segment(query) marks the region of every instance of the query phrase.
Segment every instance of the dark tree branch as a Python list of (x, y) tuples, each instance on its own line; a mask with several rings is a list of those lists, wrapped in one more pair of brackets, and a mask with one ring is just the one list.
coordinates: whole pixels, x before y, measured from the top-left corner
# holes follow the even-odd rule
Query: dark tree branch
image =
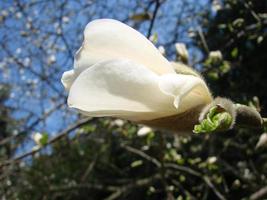
[(250, 200), (256, 200), (260, 199), (266, 195), (267, 195), (267, 186), (261, 188), (250, 196)]
[(156, 17), (156, 16), (161, 4), (160, 1), (161, 0), (157, 0), (154, 2), (156, 2), (154, 11), (153, 12), (152, 18), (151, 20), (147, 34), (147, 38), (149, 38), (151, 36), (152, 32), (152, 31)]
[(21, 155), (10, 160), (8, 160), (0, 164), (0, 169), (4, 167), (18, 162), (23, 159), (29, 156), (32, 156), (43, 149), (45, 147), (54, 143), (68, 135), (69, 133), (73, 131), (92, 120), (94, 118), (85, 118), (78, 121), (74, 124), (70, 126), (66, 129), (64, 130), (56, 136), (48, 141), (45, 145), (41, 146), (40, 148), (34, 149)]

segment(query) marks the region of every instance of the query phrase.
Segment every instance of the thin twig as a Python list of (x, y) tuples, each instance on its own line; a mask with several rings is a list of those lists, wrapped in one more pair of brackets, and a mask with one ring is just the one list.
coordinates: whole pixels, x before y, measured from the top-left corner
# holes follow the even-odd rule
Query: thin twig
[(92, 171), (95, 165), (98, 158), (98, 154), (97, 154), (92, 162), (90, 162), (86, 170), (81, 178), (81, 181), (82, 183), (85, 182), (85, 181), (88, 176)]
[(202, 27), (198, 27), (197, 30), (197, 31), (199, 35), (204, 48), (207, 53), (211, 52), (210, 51), (207, 44), (205, 37), (201, 28)]
[(203, 176), (203, 179), (205, 182), (213, 191), (220, 200), (226, 200), (226, 199), (219, 191), (210, 180), (207, 176)]
[(152, 182), (161, 178), (161, 176), (160, 174), (156, 174), (151, 177), (137, 180), (124, 186), (119, 186), (116, 191), (106, 198), (104, 199), (107, 200), (112, 200), (116, 199), (121, 196), (121, 195), (127, 191), (137, 187), (143, 187), (152, 183)]
[(149, 38), (151, 35), (155, 20), (158, 10), (160, 6), (161, 5), (159, 0), (156, 0), (156, 3), (155, 8), (153, 12), (152, 18), (150, 24), (147, 34), (147, 38)]
[(167, 163), (166, 162), (165, 167), (172, 168), (176, 170), (178, 170), (189, 174), (197, 177), (202, 177), (202, 174), (188, 167), (184, 166), (177, 165), (172, 163)]
[(122, 145), (120, 146), (128, 151), (140, 156), (141, 157), (151, 162), (157, 166), (157, 167), (161, 167), (161, 163), (155, 158), (154, 158), (143, 152), (135, 148), (125, 145)]
[(260, 199), (266, 195), (267, 195), (267, 186), (266, 186), (262, 188), (261, 188), (257, 191), (251, 195), (249, 199), (252, 200), (256, 200)]
[(197, 177), (203, 180), (206, 184), (215, 194), (220, 200), (226, 200), (226, 199), (215, 186), (210, 180), (207, 176), (205, 176), (198, 172), (188, 167), (176, 165), (171, 163), (167, 164), (164, 166), (179, 170), (180, 171), (182, 171)]
[(173, 195), (169, 190), (168, 192), (168, 185), (166, 179), (166, 171), (164, 158), (165, 154), (166, 144), (165, 139), (162, 133), (159, 134), (160, 138), (159, 144), (160, 146), (160, 161), (161, 165), (160, 169), (161, 177), (161, 181), (164, 188), (164, 190), (166, 194), (167, 198), (166, 199), (170, 200), (174, 200), (174, 196)]
[(180, 182), (175, 180), (176, 179), (172, 180), (172, 182), (174, 185), (179, 187), (185, 195), (190, 197), (191, 200), (197, 200), (197, 198), (187, 190), (186, 190)]

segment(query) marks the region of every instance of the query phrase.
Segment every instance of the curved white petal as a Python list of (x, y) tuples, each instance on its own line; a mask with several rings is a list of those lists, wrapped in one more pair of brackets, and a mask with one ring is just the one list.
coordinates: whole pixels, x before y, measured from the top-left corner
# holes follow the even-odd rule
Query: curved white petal
[(66, 90), (69, 91), (70, 88), (72, 84), (75, 79), (75, 74), (74, 70), (70, 70), (65, 72), (64, 72), (62, 76), (61, 81)]
[[(190, 95), (192, 91), (196, 90), (195, 94), (192, 94), (191, 97), (197, 97), (197, 100), (187, 100), (197, 105), (204, 103), (206, 92), (203, 98), (200, 92), (205, 91), (205, 86), (200, 78), (195, 77), (188, 75), (176, 75), (170, 76), (171, 74), (160, 76), (143, 66), (127, 60), (112, 60), (98, 63), (82, 72), (75, 80), (71, 87), (68, 100), (69, 106), (79, 109), (81, 112), (90, 116), (114, 116), (135, 121), (149, 120), (178, 114), (186, 108), (193, 106), (185, 101), (186, 97)], [(179, 102), (176, 103), (174, 107), (174, 99), (179, 99)], [(197, 89), (198, 87), (203, 89)]]
[(127, 25), (115, 20), (109, 19), (100, 19), (90, 22), (86, 27), (84, 33), (84, 39), (83, 43), (81, 47), (76, 54), (74, 63), (75, 75), (74, 79), (84, 70), (93, 65), (99, 62), (114, 59), (126, 59), (131, 60), (136, 63), (145, 66), (157, 74), (174, 73), (174, 71), (170, 63), (164, 58), (156, 47), (145, 37), (140, 33)]
[(207, 87), (204, 81), (200, 78), (192, 75), (176, 74), (168, 74), (160, 77), (159, 86), (162, 91), (163, 92), (168, 95), (172, 96), (174, 98), (173, 105), (179, 110), (179, 114), (191, 108), (193, 108), (200, 105), (204, 105), (211, 102), (212, 98), (208, 88)]

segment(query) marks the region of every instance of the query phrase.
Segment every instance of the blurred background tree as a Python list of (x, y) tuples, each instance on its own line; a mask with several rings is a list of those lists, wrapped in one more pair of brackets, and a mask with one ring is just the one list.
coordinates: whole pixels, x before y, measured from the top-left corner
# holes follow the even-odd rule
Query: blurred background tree
[(153, 130), (118, 119), (99, 119), (83, 118), (66, 107), (66, 96), (59, 80), (64, 71), (71, 68), (74, 53), (81, 44), (83, 29), (88, 22), (97, 18), (112, 18), (120, 20), (137, 29), (149, 38), (158, 46), (164, 46), (166, 57), (186, 62), (175, 52), (175, 43), (180, 42), (185, 43), (189, 51), (189, 64), (202, 72), (214, 94), (227, 97), (237, 102), (253, 106), (266, 117), (266, 64), (267, 0), (224, 0), (202, 1), (186, 0), (104, 1), (64, 1), (13, 0), (0, 2), (1, 9), (0, 20), (0, 59), (1, 82), (0, 93), (0, 181), (0, 198), (5, 199), (110, 199), (179, 199), (263, 199), (267, 197), (267, 160), (266, 147), (255, 148), (259, 138), (264, 130), (250, 130), (242, 128), (226, 132), (207, 135), (195, 135), (183, 137)]

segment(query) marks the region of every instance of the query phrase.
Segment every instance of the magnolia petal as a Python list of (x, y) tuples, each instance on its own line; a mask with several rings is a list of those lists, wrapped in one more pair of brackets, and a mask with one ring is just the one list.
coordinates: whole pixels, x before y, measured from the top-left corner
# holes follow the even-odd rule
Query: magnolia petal
[(69, 91), (70, 88), (72, 84), (75, 79), (75, 74), (74, 70), (70, 70), (65, 72), (64, 72), (62, 76), (61, 81), (66, 90)]
[(161, 91), (158, 85), (160, 80), (159, 76), (145, 67), (126, 60), (113, 60), (98, 63), (82, 72), (75, 80), (70, 89), (68, 101), (69, 106), (79, 109), (83, 113), (92, 116), (100, 117), (101, 116), (114, 116), (135, 121), (152, 119), (175, 114), (177, 110), (173, 105), (173, 97), (165, 94)]
[(128, 59), (138, 64), (145, 66), (157, 74), (174, 73), (174, 71), (170, 63), (164, 58), (156, 47), (145, 37), (140, 33), (132, 28), (118, 21), (110, 19), (101, 19), (99, 20), (95, 20), (89, 23), (86, 27), (84, 33), (84, 41), (82, 47), (77, 51), (74, 65), (76, 74), (78, 74), (89, 67), (99, 62), (114, 59)]
[(173, 97), (174, 98), (173, 105), (179, 110), (179, 114), (191, 108), (201, 105), (205, 105), (211, 102), (212, 98), (208, 88), (207, 87), (205, 83), (201, 78), (194, 76), (190, 75), (176, 74), (167, 74), (160, 77), (159, 86), (162, 92)]
[(178, 54), (181, 58), (181, 60), (185, 63), (187, 63), (189, 58), (189, 55), (185, 44), (183, 43), (176, 43), (175, 46), (176, 50)]

